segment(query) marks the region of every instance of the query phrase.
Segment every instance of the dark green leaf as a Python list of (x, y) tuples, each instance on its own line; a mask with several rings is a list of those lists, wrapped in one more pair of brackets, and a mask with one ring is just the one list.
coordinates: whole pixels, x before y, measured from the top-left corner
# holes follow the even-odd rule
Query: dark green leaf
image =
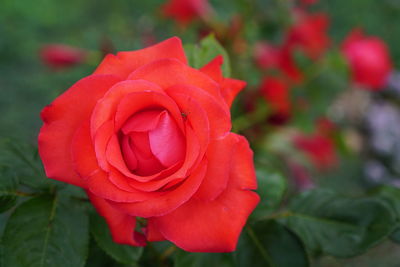
[(119, 262), (130, 265), (134, 265), (138, 261), (142, 254), (143, 248), (139, 247), (135, 247), (127, 245), (121, 245), (114, 242), (113, 241), (107, 225), (104, 219), (100, 216), (93, 212), (90, 217), (90, 224), (91, 232), (100, 248), (102, 248), (106, 253)]
[(309, 261), (303, 245), (298, 237), (284, 226), (274, 221), (261, 221), (252, 227), (247, 226), (240, 240), (237, 251), (235, 253), (237, 264), (237, 266), (268, 267), (290, 267), (294, 266), (298, 267), (309, 266)]
[(98, 246), (96, 241), (92, 238), (90, 242), (89, 250), (89, 254), (86, 262), (85, 267), (108, 267), (127, 266), (118, 263), (108, 255)]
[(255, 210), (251, 213), (252, 218), (259, 219), (264, 218), (269, 215), (277, 209), (282, 200), (285, 193), (287, 189), (287, 181), (281, 173), (277, 171), (269, 171), (264, 168), (258, 168), (257, 171), (258, 188), (257, 192), (261, 199)]
[(381, 241), (392, 232), (396, 224), (395, 218), (388, 208), (386, 204), (376, 198), (346, 198), (327, 190), (312, 190), (304, 193), (292, 201), (289, 212), (287, 217), (281, 220), (301, 238), (307, 247), (311, 251), (315, 253), (323, 253), (338, 257), (350, 257), (360, 254)]
[(393, 211), (396, 215), (396, 216), (399, 222), (400, 220), (400, 189), (390, 186), (385, 185), (381, 187), (375, 192), (374, 196), (376, 196), (380, 198), (386, 202), (393, 210)]
[(16, 202), (17, 196), (16, 190), (17, 190), (18, 183), (17, 179), (15, 175), (10, 169), (3, 167), (4, 168), (0, 168), (0, 213), (5, 211), (9, 209), (14, 206)]
[(4, 252), (2, 243), (0, 241), (0, 267), (5, 267), (4, 264)]
[(206, 266), (211, 267), (211, 266), (226, 267), (230, 267), (234, 265), (233, 261), (232, 254), (226, 253), (191, 253), (180, 250), (175, 253), (174, 262), (174, 267), (202, 267)]
[(400, 227), (399, 227), (391, 234), (390, 238), (393, 242), (398, 243), (400, 246)]
[(200, 41), (199, 45), (194, 45), (190, 44), (185, 46), (185, 50), (187, 55), (190, 66), (197, 69), (202, 67), (208, 63), (217, 56), (219, 55), (223, 56), (224, 60), (222, 67), (223, 74), (225, 77), (229, 77), (231, 73), (230, 68), (230, 62), (229, 57), (226, 51), (216, 39), (213, 35), (209, 35)]
[(3, 237), (4, 253), (4, 260), (5, 266), (22, 267), (74, 266), (75, 267), (84, 266), (88, 251), (88, 218), (85, 212), (80, 206), (80, 204), (69, 199), (58, 196), (41, 196), (30, 200), (19, 206), (12, 214), (7, 223)]

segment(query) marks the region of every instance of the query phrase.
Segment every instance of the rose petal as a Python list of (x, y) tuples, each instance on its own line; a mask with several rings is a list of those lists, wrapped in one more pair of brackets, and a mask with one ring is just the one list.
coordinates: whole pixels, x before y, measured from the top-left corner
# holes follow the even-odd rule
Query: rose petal
[(152, 198), (161, 196), (166, 193), (160, 192), (144, 192), (137, 190), (131, 188), (129, 192), (118, 187), (113, 183), (110, 180), (107, 173), (102, 171), (100, 171), (88, 178), (87, 182), (90, 192), (101, 198), (106, 199), (111, 201), (128, 203), (133, 202), (144, 201)]
[(114, 207), (119, 209), (122, 211), (134, 216), (138, 216), (146, 218), (156, 216), (161, 216), (166, 214), (172, 211), (190, 199), (199, 187), (204, 177), (207, 167), (206, 159), (203, 161), (196, 170), (192, 172), (190, 176), (180, 185), (175, 189), (171, 191), (167, 191), (163, 196), (150, 198), (147, 200), (141, 202), (129, 203), (124, 203), (110, 202)]
[(128, 136), (123, 136), (122, 138), (121, 151), (122, 149), (123, 158), (128, 169), (132, 171), (136, 169), (138, 166), (138, 160), (131, 146), (130, 141), (130, 137)]
[(141, 92), (136, 92), (128, 94), (121, 98), (116, 111), (115, 116), (115, 127), (118, 129), (122, 127), (132, 115), (143, 110), (151, 108), (154, 109), (160, 109), (168, 111), (169, 113), (174, 119), (179, 128), (183, 131), (183, 121), (181, 113), (178, 107), (174, 101), (166, 94), (153, 91), (143, 91)]
[(182, 179), (186, 177), (189, 171), (197, 167), (202, 157), (199, 156), (200, 146), (196, 136), (190, 126), (187, 126), (186, 131), (187, 132), (186, 155), (184, 162), (182, 163), (179, 162), (168, 169), (175, 172), (164, 172), (169, 176), (163, 175), (156, 179), (153, 175), (152, 180), (144, 180), (145, 177), (141, 178), (144, 182), (137, 182), (140, 181), (137, 177), (129, 183), (131, 186), (139, 190), (146, 191), (153, 191), (158, 190), (162, 188), (166, 185), (173, 181)]
[(223, 77), (223, 75), (221, 67), (223, 63), (223, 57), (220, 55), (218, 55), (212, 60), (200, 69), (200, 71), (207, 75), (211, 78), (218, 83), (219, 83), (222, 81)]
[[(226, 105), (222, 105), (218, 102), (209, 94), (196, 87), (185, 85), (176, 85), (166, 89), (166, 92), (171, 98), (175, 99), (177, 94), (185, 95), (192, 101), (196, 101), (206, 113), (210, 126), (210, 138), (216, 138), (229, 132), (231, 128), (231, 123), (230, 114), (228, 109)], [(187, 116), (191, 116), (191, 114), (185, 110)]]
[(126, 163), (126, 159), (123, 158), (119, 141), (117, 136), (115, 135), (111, 138), (107, 146), (106, 155), (107, 160), (110, 164), (123, 173), (133, 177), (135, 175), (139, 176), (156, 174), (163, 170), (164, 168), (151, 152), (148, 142), (148, 138), (146, 133), (137, 133), (136, 137), (143, 135), (145, 139), (141, 138), (137, 141), (142, 143), (143, 146), (147, 146), (147, 150), (149, 151), (149, 155), (145, 155), (142, 151), (135, 149), (133, 151), (135, 155), (135, 159), (137, 160), (137, 168), (135, 168), (134, 172), (131, 172)]
[(217, 82), (221, 87), (221, 95), (225, 100), (229, 107), (231, 106), (233, 101), (238, 93), (246, 86), (246, 82), (239, 80), (232, 79), (228, 78), (224, 78), (222, 72), (221, 67), (223, 63), (223, 57), (219, 55), (216, 57), (206, 65), (199, 70), (206, 74), (211, 78)]
[(41, 129), (38, 139), (39, 145), (39, 154), (42, 159), (47, 177), (76, 185), (76, 186), (85, 187), (85, 183), (74, 170), (72, 160), (70, 148), (75, 131), (79, 128), (82, 123), (89, 119), (92, 110), (99, 98), (101, 98), (109, 88), (120, 80), (112, 75), (92, 75), (81, 80), (61, 95), (50, 105), (44, 108), (41, 114), (44, 124)]
[(134, 231), (136, 224), (136, 218), (120, 212), (112, 207), (108, 202), (103, 199), (96, 196), (88, 192), (90, 200), (97, 210), (100, 215), (104, 217), (109, 227), (113, 240), (117, 243), (130, 245), (135, 246), (145, 246), (146, 242), (145, 237), (140, 233)]
[(230, 173), (230, 178), (227, 189), (217, 198), (213, 201), (203, 201), (197, 198), (193, 197), (187, 202), (175, 210), (163, 216), (153, 218), (154, 227), (158, 229), (164, 237), (186, 251), (193, 252), (231, 252), (235, 249), (240, 233), (246, 222), (247, 218), (259, 202), (259, 198), (257, 194), (244, 188), (254, 189), (256, 181), (255, 182), (254, 168), (250, 151), (247, 143), (244, 138), (238, 136), (238, 142), (233, 158), (232, 167)]
[(150, 131), (148, 136), (151, 150), (155, 157), (166, 167), (176, 164), (178, 162), (183, 160), (185, 156), (185, 140), (180, 130), (174, 121), (168, 113), (164, 112), (161, 116), (158, 124), (156, 128)]
[(145, 228), (143, 230), (148, 241), (151, 242), (159, 241), (163, 241), (165, 240), (164, 236), (160, 233), (154, 223), (152, 218), (148, 218), (147, 220), (147, 224)]
[[(210, 124), (206, 112), (195, 99), (185, 94), (174, 93), (174, 101), (178, 106), (182, 113), (183, 118), (190, 126), (194, 135), (197, 137), (198, 142), (200, 146), (198, 155), (201, 157), (203, 156), (206, 150), (209, 143), (210, 135)], [(186, 136), (190, 135), (187, 131)]]
[(73, 167), (80, 176), (85, 179), (93, 175), (100, 170), (100, 168), (97, 160), (92, 141), (90, 135), (90, 125), (89, 121), (87, 121), (81, 125), (81, 126), (76, 132), (72, 141), (71, 146), (71, 152), (73, 164)]
[[(109, 89), (102, 99), (98, 101), (93, 111), (91, 118), (91, 132), (92, 138), (98, 129), (107, 121), (112, 120), (115, 116), (116, 111), (117, 113), (117, 108), (122, 99), (127, 95), (134, 92), (145, 92), (154, 91), (163, 94), (163, 90), (155, 84), (142, 80), (138, 80), (134, 81), (127, 81), (119, 82)], [(118, 129), (122, 126), (122, 124), (115, 128)], [(137, 98), (134, 102), (138, 102)], [(132, 115), (132, 113), (127, 115)], [(121, 122), (124, 123), (125, 121)]]
[(165, 114), (165, 111), (159, 110), (146, 110), (148, 111), (139, 112), (133, 115), (131, 118), (126, 121), (121, 129), (124, 134), (128, 134), (133, 131), (138, 132), (146, 132), (154, 129), (158, 124), (161, 114)]
[(204, 179), (194, 197), (204, 201), (212, 201), (217, 197), (226, 189), (229, 178), (230, 177), (229, 172), (232, 164), (231, 160), (235, 147), (236, 149), (237, 138), (234, 134), (230, 133), (225, 136), (210, 143), (206, 153), (206, 157), (208, 160), (208, 166), (206, 174)]
[(130, 74), (128, 79), (131, 80), (143, 79), (156, 84), (165, 89), (178, 84), (184, 84), (197, 87), (207, 92), (219, 100), (223, 100), (220, 91), (219, 84), (198, 70), (190, 67), (175, 59), (162, 59), (143, 66)]
[(93, 142), (97, 160), (99, 165), (104, 171), (108, 171), (109, 169), (109, 162), (107, 159), (106, 152), (108, 145), (108, 144), (111, 139), (115, 134), (114, 124), (112, 120), (105, 122), (99, 129), (93, 139)]
[(234, 100), (237, 95), (247, 84), (246, 82), (239, 80), (227, 78), (224, 78), (221, 84), (221, 91), (222, 95), (229, 107), (231, 106)]
[(180, 39), (176, 37), (171, 38), (166, 40), (153, 46), (138, 50), (134, 51), (126, 52), (120, 52), (115, 56), (111, 54), (107, 55), (100, 64), (97, 68), (94, 73), (97, 74), (113, 74), (122, 78), (126, 78), (131, 72), (144, 65), (156, 60), (168, 57), (169, 58), (174, 58), (184, 64), (187, 64), (187, 60), (183, 49), (182, 44)]
[(236, 136), (238, 140), (234, 153), (234, 157), (232, 159), (232, 165), (233, 167), (231, 173), (231, 178), (230, 183), (234, 186), (238, 188), (243, 189), (253, 190), (257, 189), (257, 183), (255, 170), (253, 160), (253, 152), (250, 147), (248, 142), (245, 137), (232, 133), (231, 134)]

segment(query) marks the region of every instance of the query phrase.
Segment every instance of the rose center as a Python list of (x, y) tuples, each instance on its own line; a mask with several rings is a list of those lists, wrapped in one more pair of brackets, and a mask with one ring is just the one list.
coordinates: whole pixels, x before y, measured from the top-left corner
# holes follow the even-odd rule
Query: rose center
[(127, 166), (133, 173), (143, 176), (152, 175), (183, 161), (185, 154), (186, 147), (184, 135), (177, 125), (175, 121), (166, 110), (160, 110), (147, 110), (139, 112), (133, 115), (126, 121), (121, 130), (121, 148), (124, 159)]

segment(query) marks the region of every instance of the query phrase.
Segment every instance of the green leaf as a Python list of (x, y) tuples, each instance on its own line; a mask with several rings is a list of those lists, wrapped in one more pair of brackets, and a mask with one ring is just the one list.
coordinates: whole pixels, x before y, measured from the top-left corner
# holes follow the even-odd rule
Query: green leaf
[(190, 66), (197, 69), (202, 67), (208, 63), (217, 56), (219, 55), (223, 56), (224, 60), (222, 67), (222, 72), (225, 77), (229, 77), (231, 73), (230, 66), (230, 60), (228, 55), (226, 51), (220, 43), (215, 39), (214, 35), (211, 34), (206, 37), (200, 41), (199, 45), (195, 45), (191, 44), (185, 45), (185, 49), (188, 60)]
[(378, 197), (384, 201), (392, 208), (394, 213), (395, 213), (397, 219), (400, 223), (400, 189), (390, 186), (386, 185), (378, 188), (378, 189), (373, 195), (377, 197)]
[(386, 185), (380, 187), (375, 191), (373, 192), (372, 196), (377, 197), (385, 202), (391, 209), (397, 221), (398, 226), (397, 227), (393, 232), (390, 237), (391, 240), (396, 243), (400, 244), (400, 189), (392, 186)]
[(122, 266), (126, 267), (128, 266), (124, 265), (118, 263), (112, 258), (108, 255), (98, 246), (96, 241), (95, 241), (92, 237), (90, 241), (88, 257), (86, 262), (85, 267), (122, 267)]
[(2, 241), (4, 246), (4, 266), (22, 267), (73, 266), (75, 267), (84, 266), (88, 251), (88, 217), (85, 212), (80, 206), (80, 204), (68, 198), (63, 198), (60, 196), (50, 196), (46, 195), (31, 199), (19, 206), (13, 213), (9, 219), (6, 226)]
[(276, 171), (270, 171), (264, 168), (258, 168), (257, 171), (258, 188), (257, 191), (261, 199), (259, 203), (256, 208), (251, 215), (251, 217), (256, 219), (260, 219), (264, 218), (269, 215), (277, 209), (282, 201), (285, 193), (287, 189), (287, 182), (284, 176), (280, 172)]
[(396, 224), (396, 219), (388, 208), (386, 204), (376, 198), (346, 198), (327, 190), (320, 190), (316, 189), (304, 193), (292, 201), (289, 207), (290, 210), (286, 218), (280, 219), (300, 237), (311, 252), (316, 253), (322, 253), (338, 257), (351, 257), (360, 254), (380, 242), (392, 232)]
[(309, 266), (308, 256), (302, 243), (298, 237), (281, 224), (274, 221), (260, 221), (252, 227), (247, 226), (240, 239), (237, 251), (235, 253), (237, 266), (268, 267), (290, 267), (294, 266), (298, 267)]
[(5, 267), (4, 262), (4, 255), (3, 246), (1, 242), (0, 243), (0, 267)]
[(191, 253), (180, 250), (175, 253), (174, 262), (174, 267), (202, 267), (206, 266), (211, 267), (211, 266), (226, 267), (230, 267), (234, 265), (232, 254), (228, 253)]
[(142, 254), (143, 248), (139, 247), (135, 247), (127, 245), (122, 245), (118, 244), (113, 241), (107, 225), (104, 219), (100, 216), (93, 212), (90, 216), (90, 224), (91, 232), (93, 236), (100, 248), (104, 250), (107, 254), (119, 262), (130, 265), (134, 265), (138, 261)]
[(16, 192), (18, 184), (18, 181), (15, 175), (9, 168), (3, 167), (1, 168), (0, 169), (0, 213), (6, 211), (14, 206), (16, 202), (17, 198), (17, 194)]
[(398, 227), (398, 228), (394, 230), (390, 237), (390, 238), (392, 241), (400, 245), (400, 227)]

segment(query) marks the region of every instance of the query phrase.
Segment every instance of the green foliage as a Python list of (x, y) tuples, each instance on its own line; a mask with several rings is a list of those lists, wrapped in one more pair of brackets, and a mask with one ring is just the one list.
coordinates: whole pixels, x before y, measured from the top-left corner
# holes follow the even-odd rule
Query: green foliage
[(374, 198), (347, 198), (327, 190), (320, 190), (316, 189), (302, 194), (293, 200), (289, 207), (289, 212), (287, 216), (281, 220), (302, 239), (309, 250), (314, 254), (322, 253), (338, 257), (349, 257), (361, 254), (371, 247), (377, 244), (390, 234), (396, 224), (396, 219), (394, 215), (381, 200)]
[(85, 211), (76, 203), (72, 200), (66, 197), (46, 195), (34, 198), (22, 204), (16, 209), (8, 220), (2, 240), (4, 247), (4, 266), (23, 267), (30, 266), (34, 267), (61, 266), (84, 266), (88, 251), (88, 242), (89, 238), (88, 225), (88, 218)]
[(113, 241), (108, 227), (104, 219), (100, 216), (95, 213), (90, 214), (90, 230), (99, 247), (106, 253), (119, 262), (132, 266), (139, 260), (144, 249), (140, 247), (134, 247), (127, 245), (122, 245), (118, 244)]
[(397, 226), (396, 228), (390, 236), (391, 240), (399, 244), (400, 244), (400, 189), (394, 187), (388, 186), (383, 186), (376, 190), (373, 195), (385, 201), (392, 210), (392, 211), (395, 215), (397, 220)]
[(400, 228), (397, 228), (391, 235), (390, 237), (392, 241), (398, 243), (400, 246)]
[(208, 63), (217, 56), (220, 55), (223, 57), (224, 62), (222, 66), (222, 72), (225, 77), (229, 77), (231, 73), (229, 56), (227, 52), (221, 44), (215, 39), (214, 35), (210, 35), (203, 39), (202, 39), (198, 45), (194, 44), (185, 45), (185, 50), (188, 60), (190, 66), (197, 69), (202, 67)]
[(252, 218), (259, 219), (264, 218), (272, 213), (278, 209), (279, 205), (283, 199), (285, 193), (287, 189), (287, 182), (284, 176), (280, 172), (276, 171), (270, 171), (264, 168), (259, 168), (257, 171), (258, 188), (257, 191), (260, 197), (260, 202), (256, 208), (251, 215)]
[(17, 192), (16, 192), (18, 184), (18, 181), (14, 173), (8, 168), (4, 167), (0, 167), (0, 213), (6, 211), (15, 205), (17, 198)]
[(225, 253), (190, 253), (180, 250), (174, 255), (174, 267), (198, 267), (209, 266), (228, 267), (233, 266), (233, 258), (231, 254)]
[(264, 220), (251, 227), (249, 226), (246, 227), (239, 243), (238, 249), (235, 253), (237, 264), (237, 266), (268, 267), (289, 267), (293, 266), (300, 267), (304, 267), (309, 266), (309, 262), (307, 254), (301, 240), (293, 233), (281, 224), (275, 221), (268, 221)]

